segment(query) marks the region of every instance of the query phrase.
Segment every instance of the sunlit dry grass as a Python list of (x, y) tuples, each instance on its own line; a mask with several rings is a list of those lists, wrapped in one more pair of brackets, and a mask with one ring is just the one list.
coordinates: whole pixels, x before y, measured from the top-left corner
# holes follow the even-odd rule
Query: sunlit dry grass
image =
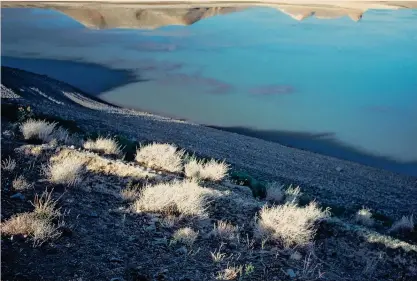
[(184, 150), (178, 150), (175, 146), (168, 144), (164, 144), (154, 143), (139, 148), (136, 154), (136, 158), (135, 158), (137, 162), (146, 166), (150, 168), (168, 171), (169, 172), (178, 172), (182, 171), (183, 167), (182, 158), (184, 154)]
[(21, 235), (28, 236), (32, 238), (35, 246), (39, 246), (46, 241), (54, 239), (60, 236), (60, 233), (57, 226), (53, 224), (53, 220), (60, 216), (59, 209), (56, 208), (56, 201), (51, 198), (51, 193), (44, 192), (40, 198), (37, 194), (33, 203), (35, 208), (33, 212), (27, 213), (21, 213), (13, 216), (8, 220), (1, 224), (1, 230), (4, 235)]
[(85, 171), (85, 165), (84, 167), (85, 161), (81, 159), (72, 155), (68, 155), (66, 158), (62, 158), (58, 161), (51, 161), (48, 166), (44, 168), (44, 172), (47, 176), (50, 182), (57, 184), (61, 184), (69, 186), (74, 186), (78, 184), (82, 181), (82, 177)]
[(110, 138), (106, 138), (100, 137), (95, 140), (87, 140), (83, 145), (84, 148), (90, 150), (97, 152), (100, 152), (105, 154), (112, 155), (120, 156), (122, 153), (121, 147), (117, 142), (116, 140)]
[(158, 184), (154, 186), (147, 186), (143, 189), (139, 198), (134, 204), (134, 209), (138, 212), (144, 211), (171, 214), (180, 214), (188, 216), (206, 216), (206, 208), (210, 197), (215, 196), (216, 193), (212, 190), (199, 186), (196, 182), (188, 180), (184, 181), (176, 181), (169, 183)]
[(291, 184), (290, 186), (285, 192), (285, 202), (290, 203), (298, 203), (299, 199), (302, 194), (300, 187), (298, 186), (294, 188)]
[(227, 266), (227, 268), (226, 268), (221, 271), (219, 271), (216, 277), (216, 280), (235, 280), (242, 276), (243, 268), (243, 266)]
[(286, 203), (282, 205), (270, 207), (263, 207), (259, 215), (255, 228), (255, 236), (268, 239), (278, 242), (285, 247), (297, 246), (295, 245), (303, 246), (310, 242), (315, 233), (315, 223), (329, 216), (328, 210), (321, 210), (314, 201), (308, 205), (302, 208), (297, 206), (293, 203)]
[(355, 221), (360, 224), (367, 226), (372, 226), (374, 223), (370, 209), (366, 208), (362, 208), (356, 213), (355, 217)]
[(235, 226), (228, 222), (219, 220), (215, 225), (214, 223), (213, 229), (211, 233), (212, 236), (217, 237), (223, 240), (230, 240), (237, 239), (239, 234), (239, 230), (238, 226)]
[(44, 142), (49, 142), (55, 139), (57, 141), (61, 141), (66, 142), (69, 136), (68, 131), (62, 128), (57, 127), (57, 123), (50, 123), (43, 120), (39, 120), (29, 119), (20, 125), (20, 131), (22, 132), (24, 139), (28, 140), (31, 139), (35, 139), (40, 140)]
[(20, 191), (27, 190), (33, 187), (33, 183), (29, 183), (22, 174), (20, 176), (13, 180), (12, 185), (13, 190)]
[(1, 162), (1, 169), (5, 171), (13, 171), (16, 167), (16, 161), (9, 156), (9, 157)]
[(195, 158), (193, 158), (187, 162), (184, 167), (184, 170), (186, 177), (201, 180), (221, 181), (227, 174), (229, 169), (229, 165), (224, 162), (220, 162), (213, 159), (207, 162), (200, 161)]
[(172, 243), (182, 243), (190, 247), (193, 245), (198, 236), (198, 232), (197, 232), (192, 229), (188, 227), (186, 227), (178, 230), (173, 234), (173, 238)]

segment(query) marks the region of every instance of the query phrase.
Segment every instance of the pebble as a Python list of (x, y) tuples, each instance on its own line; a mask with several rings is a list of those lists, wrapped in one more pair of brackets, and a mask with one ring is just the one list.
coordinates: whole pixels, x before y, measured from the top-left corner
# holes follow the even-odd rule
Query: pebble
[(184, 246), (176, 250), (176, 252), (182, 255), (183, 255), (187, 254), (188, 250), (187, 252), (186, 246), (185, 248)]
[(24, 199), (25, 201), (25, 197), (24, 195), (20, 193), (17, 193), (9, 197), (12, 199), (19, 199), (23, 201)]
[(296, 275), (293, 269), (287, 269), (286, 274), (287, 272), (287, 276), (288, 274), (291, 278), (295, 278), (296, 276)]
[(111, 281), (123, 281), (125, 280), (121, 277), (115, 277), (111, 279), (109, 280)]
[(88, 216), (96, 218), (98, 217), (98, 214), (97, 213), (93, 211), (94, 212), (90, 212), (88, 215)]
[(336, 171), (339, 172), (341, 172), (343, 169), (340, 167), (336, 167)]
[(111, 262), (116, 262), (121, 263), (124, 261), (120, 258), (116, 257), (112, 257), (108, 260)]

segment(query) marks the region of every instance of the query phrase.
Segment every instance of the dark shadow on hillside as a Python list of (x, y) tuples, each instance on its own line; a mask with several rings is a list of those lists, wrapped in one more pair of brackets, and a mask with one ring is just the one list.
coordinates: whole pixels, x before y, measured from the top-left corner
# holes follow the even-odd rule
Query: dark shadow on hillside
[(231, 127), (210, 126), (209, 127), (225, 131), (236, 133), (261, 139), (281, 144), (290, 147), (313, 152), (370, 166), (412, 176), (417, 176), (417, 159), (411, 162), (403, 163), (390, 158), (369, 153), (343, 143), (336, 139), (333, 133), (321, 133), (317, 134), (305, 132), (296, 132), (272, 130), (261, 130), (244, 127)]
[(16, 57), (1, 56), (2, 66), (6, 66), (16, 68), (35, 73), (48, 76), (49, 77), (69, 84), (91, 95), (96, 96), (100, 95), (101, 93), (130, 83), (148, 81), (140, 78), (137, 74), (130, 70), (113, 69), (102, 65), (87, 62), (52, 59), (18, 58)]

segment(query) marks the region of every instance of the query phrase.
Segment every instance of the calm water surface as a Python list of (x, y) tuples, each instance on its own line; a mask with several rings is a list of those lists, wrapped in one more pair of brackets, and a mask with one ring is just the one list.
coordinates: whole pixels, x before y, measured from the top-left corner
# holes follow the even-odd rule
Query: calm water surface
[(245, 10), (203, 19), (189, 26), (166, 26), (151, 30), (125, 28), (100, 30), (90, 29), (64, 14), (53, 10), (33, 9), (2, 9), (2, 64), (48, 75), (72, 84), (109, 102), (132, 108), (136, 108), (259, 136), (286, 144), (397, 171), (417, 175), (417, 10), (381, 11), (371, 10), (366, 13), (361, 21), (355, 22), (346, 17), (327, 20), (309, 18), (299, 22), (275, 9), (269, 8), (251, 8)]

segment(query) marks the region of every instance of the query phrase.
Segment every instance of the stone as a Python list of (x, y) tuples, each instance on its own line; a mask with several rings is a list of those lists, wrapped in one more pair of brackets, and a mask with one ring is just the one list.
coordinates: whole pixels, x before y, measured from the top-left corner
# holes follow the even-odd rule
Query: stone
[(122, 262), (124, 261), (120, 258), (116, 257), (112, 257), (108, 260), (111, 262), (123, 263)]
[(115, 277), (111, 279), (109, 280), (111, 281), (123, 281), (125, 280), (121, 277)]
[(95, 212), (93, 211), (89, 213), (88, 216), (96, 218), (98, 217), (98, 214)]
[(186, 253), (188, 252), (186, 248), (186, 247), (182, 246), (184, 247), (181, 247), (175, 251), (179, 254), (182, 255), (188, 254)]
[(343, 169), (340, 167), (336, 167), (336, 171), (339, 172), (341, 172)]
[(296, 276), (296, 274), (293, 269), (287, 269), (286, 274), (287, 272), (287, 276), (288, 274), (291, 278), (295, 278)]
[(24, 199), (25, 201), (25, 197), (24, 195), (20, 193), (17, 193), (9, 197), (12, 199), (19, 199), (23, 201)]

